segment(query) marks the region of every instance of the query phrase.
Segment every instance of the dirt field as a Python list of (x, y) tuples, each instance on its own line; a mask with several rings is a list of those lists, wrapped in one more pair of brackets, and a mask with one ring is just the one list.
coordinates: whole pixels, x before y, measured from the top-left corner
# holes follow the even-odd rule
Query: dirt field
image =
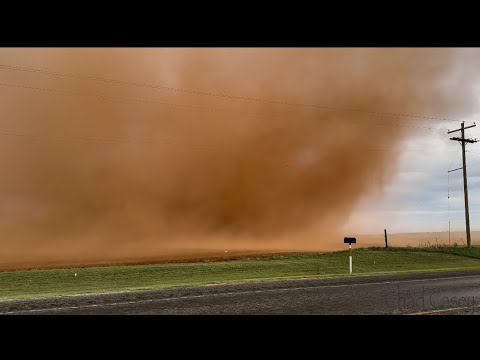
[[(192, 249), (185, 251), (186, 249), (170, 250), (161, 256), (122, 258), (92, 261), (80, 258), (72, 260), (53, 259), (47, 262), (33, 258), (25, 259), (15, 259), (5, 256), (0, 256), (0, 271), (58, 268), (101, 266), (164, 263), (186, 263), (204, 261), (222, 261), (237, 260), (252, 257), (267, 257), (273, 254), (278, 254), (306, 252), (302, 249), (294, 250), (271, 249), (266, 248), (253, 250), (241, 249), (228, 250)], [(389, 246), (408, 246), (423, 247), (449, 244), (449, 232), (432, 232), (430, 233), (414, 233), (388, 234)], [(357, 243), (354, 247), (384, 246), (384, 234), (379, 234), (357, 235)], [(451, 232), (450, 237), (450, 245), (465, 246), (465, 232)], [(320, 245), (317, 251), (343, 250), (346, 246), (340, 241), (329, 243), (323, 249)], [(480, 232), (472, 232), (472, 244), (480, 247)]]
[[(410, 246), (417, 247), (440, 246), (461, 246), (466, 246), (466, 236), (465, 232), (451, 232), (449, 241), (449, 232), (423, 232), (421, 233), (410, 233), (388, 234), (388, 241), (390, 246)], [(385, 244), (384, 239), (384, 234), (376, 234), (374, 235), (364, 235), (359, 237), (361, 240), (358, 245), (363, 247), (376, 246), (382, 246)], [(471, 235), (472, 237), (472, 245), (480, 246), (480, 231), (472, 231)]]
[(262, 251), (233, 251), (229, 252), (221, 251), (207, 251), (197, 250), (190, 253), (174, 254), (140, 259), (136, 258), (126, 259), (119, 259), (115, 261), (81, 261), (83, 260), (63, 262), (59, 260), (48, 262), (37, 262), (33, 261), (21, 263), (12, 261), (10, 262), (0, 263), (0, 271), (25, 270), (62, 268), (102, 266), (147, 264), (164, 263), (187, 263), (217, 261), (225, 261), (245, 259), (252, 257), (267, 257), (278, 254), (293, 253), (290, 251), (272, 251), (268, 250)]

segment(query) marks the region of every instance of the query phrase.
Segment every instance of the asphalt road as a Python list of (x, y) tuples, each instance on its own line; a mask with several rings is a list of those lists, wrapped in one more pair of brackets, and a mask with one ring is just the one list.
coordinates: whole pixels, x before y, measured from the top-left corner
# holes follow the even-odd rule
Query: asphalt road
[(480, 270), (465, 271), (344, 277), (340, 278), (304, 279), (221, 285), (213, 285), (179, 289), (129, 292), (106, 294), (68, 296), (27, 300), (16, 300), (0, 301), (0, 314), (70, 315), (99, 314), (256, 314), (480, 314)]

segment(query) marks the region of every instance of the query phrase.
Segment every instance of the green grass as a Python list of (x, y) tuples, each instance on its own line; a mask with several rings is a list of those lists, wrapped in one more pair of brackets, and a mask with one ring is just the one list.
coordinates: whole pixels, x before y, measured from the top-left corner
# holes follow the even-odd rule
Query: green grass
[[(0, 299), (53, 296), (58, 295), (162, 288), (242, 281), (267, 280), (300, 277), (339, 276), (348, 275), (348, 256), (346, 251), (340, 252), (296, 254), (238, 260), (225, 262), (210, 262), (119, 266), (0, 272)], [(480, 268), (480, 248), (405, 248), (381, 248), (355, 249), (353, 255), (354, 274), (360, 274), (394, 272), (407, 272), (455, 269)], [(79, 274), (75, 278), (74, 273)]]
[(369, 248), (369, 250), (381, 251), (398, 252), (413, 252), (411, 251), (420, 252), (427, 252), (442, 253), (463, 256), (473, 258), (480, 259), (480, 247), (469, 248), (461, 247), (457, 247), (435, 246), (418, 248), (406, 246), (408, 247), (404, 247), (390, 248), (388, 250), (384, 248)]

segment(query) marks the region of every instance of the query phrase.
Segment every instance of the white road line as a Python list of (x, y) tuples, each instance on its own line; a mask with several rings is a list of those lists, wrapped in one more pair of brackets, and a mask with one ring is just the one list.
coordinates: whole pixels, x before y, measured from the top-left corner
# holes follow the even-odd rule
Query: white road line
[(406, 314), (409, 315), (423, 315), (439, 313), (455, 311), (461, 310), (465, 310), (466, 309), (475, 311), (475, 309), (471, 306), (467, 306), (465, 307), (461, 307), (444, 309), (434, 310), (421, 312)]
[(373, 285), (390, 284), (414, 282), (433, 281), (479, 277), (480, 275), (467, 275), (469, 276), (455, 277), (450, 277), (426, 279), (418, 279), (393, 281), (388, 281), (364, 283), (345, 284), (337, 285), (325, 285), (304, 287), (256, 290), (235, 292), (205, 294), (166, 298), (142, 300), (99, 304), (93, 304), (77, 306), (48, 308), (24, 310), (19, 310), (0, 313), (0, 315), (41, 312), (66, 310), (113, 306), (130, 305), (154, 302), (169, 301), (191, 299), (210, 297), (225, 296), (251, 294), (272, 292), (289, 291), (295, 291), (308, 289), (329, 288), (334, 288), (358, 286)]

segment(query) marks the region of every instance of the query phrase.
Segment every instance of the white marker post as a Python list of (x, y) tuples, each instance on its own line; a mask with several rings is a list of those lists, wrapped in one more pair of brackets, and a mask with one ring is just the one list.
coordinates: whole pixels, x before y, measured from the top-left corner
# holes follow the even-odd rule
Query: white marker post
[(353, 274), (352, 273), (352, 247), (350, 243), (349, 245), (349, 275)]
[(344, 239), (344, 243), (348, 243), (349, 245), (349, 275), (352, 275), (352, 248), (351, 244), (354, 243), (356, 243), (356, 238), (351, 238), (345, 237)]

